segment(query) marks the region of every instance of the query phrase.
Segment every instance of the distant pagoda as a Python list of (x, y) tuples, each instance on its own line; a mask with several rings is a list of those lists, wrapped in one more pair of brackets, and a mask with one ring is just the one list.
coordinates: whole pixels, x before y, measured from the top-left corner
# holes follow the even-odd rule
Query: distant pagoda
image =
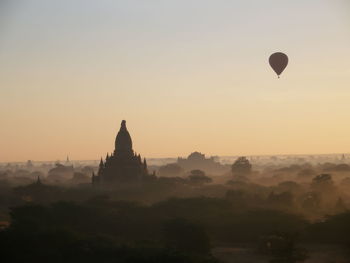
[(123, 120), (119, 131), (116, 137), (115, 144), (115, 149), (112, 155), (107, 154), (104, 162), (102, 158), (101, 159), (97, 176), (93, 173), (92, 182), (94, 184), (103, 184), (105, 185), (117, 183), (139, 183), (143, 181), (155, 178), (155, 174), (151, 175), (148, 172), (147, 166), (146, 159), (142, 160), (140, 154), (134, 153), (132, 146), (132, 140), (130, 135), (126, 127), (126, 122), (127, 121)]

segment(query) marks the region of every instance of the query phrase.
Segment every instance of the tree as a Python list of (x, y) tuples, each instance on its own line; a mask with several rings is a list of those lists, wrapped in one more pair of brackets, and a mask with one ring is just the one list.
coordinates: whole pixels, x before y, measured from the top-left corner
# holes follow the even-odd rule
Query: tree
[(322, 174), (313, 178), (312, 183), (312, 187), (315, 191), (323, 193), (324, 192), (332, 192), (334, 189), (334, 183), (330, 174)]
[(201, 170), (192, 170), (188, 178), (190, 183), (195, 184), (200, 184), (211, 183), (212, 181), (212, 179), (204, 174), (206, 173)]
[(232, 168), (231, 166), (233, 176), (237, 179), (246, 179), (246, 176), (250, 174), (252, 170), (252, 166), (249, 161), (246, 157), (240, 157), (233, 163)]

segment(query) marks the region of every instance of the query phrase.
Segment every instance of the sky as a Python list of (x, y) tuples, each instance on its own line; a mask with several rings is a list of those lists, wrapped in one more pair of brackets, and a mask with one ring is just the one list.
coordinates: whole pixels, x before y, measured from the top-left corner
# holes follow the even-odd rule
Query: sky
[[(263, 0), (70, 0), (0, 0), (0, 162), (35, 160), (64, 160), (68, 154), (71, 160), (94, 160), (114, 150), (114, 142), (121, 120), (125, 119), (133, 140), (134, 150), (146, 157), (169, 157), (186, 156), (194, 150), (210, 155), (314, 154), (350, 152), (350, 6), (349, 0), (297, 0), (291, 1)], [(279, 80), (268, 64), (269, 56), (278, 50), (289, 55), (289, 65)]]

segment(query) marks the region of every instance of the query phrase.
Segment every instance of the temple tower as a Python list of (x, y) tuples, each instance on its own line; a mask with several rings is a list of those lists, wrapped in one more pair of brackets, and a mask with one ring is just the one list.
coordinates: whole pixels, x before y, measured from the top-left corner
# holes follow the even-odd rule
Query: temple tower
[(152, 179), (152, 176), (148, 174), (146, 159), (142, 162), (141, 156), (134, 153), (132, 145), (132, 140), (130, 135), (127, 129), (125, 120), (121, 121), (121, 126), (115, 140), (115, 147), (114, 152), (110, 156), (108, 153), (104, 162), (101, 157), (98, 174), (93, 176), (93, 184), (102, 184), (125, 183), (138, 183), (148, 179)]

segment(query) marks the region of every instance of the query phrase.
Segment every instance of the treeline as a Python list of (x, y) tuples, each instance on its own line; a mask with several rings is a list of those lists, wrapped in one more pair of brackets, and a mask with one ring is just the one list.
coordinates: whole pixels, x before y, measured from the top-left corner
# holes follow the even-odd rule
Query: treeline
[(257, 248), (261, 246), (261, 242), (272, 242), (271, 240), (281, 240), (285, 237), (293, 237), (292, 242), (300, 241), (317, 243), (322, 242), (332, 243), (346, 247), (350, 247), (350, 228), (348, 223), (350, 219), (350, 211), (332, 216), (321, 222), (312, 223), (297, 215), (274, 210), (259, 210), (245, 211), (237, 210), (233, 204), (226, 199), (206, 198), (172, 199), (147, 206), (129, 202), (111, 201), (106, 197), (100, 196), (83, 203), (59, 202), (48, 205), (29, 204), (11, 209), (11, 223), (10, 227), (0, 232), (0, 245), (4, 262), (188, 262), (217, 262), (211, 255), (211, 247), (224, 243), (247, 243), (256, 244)]

